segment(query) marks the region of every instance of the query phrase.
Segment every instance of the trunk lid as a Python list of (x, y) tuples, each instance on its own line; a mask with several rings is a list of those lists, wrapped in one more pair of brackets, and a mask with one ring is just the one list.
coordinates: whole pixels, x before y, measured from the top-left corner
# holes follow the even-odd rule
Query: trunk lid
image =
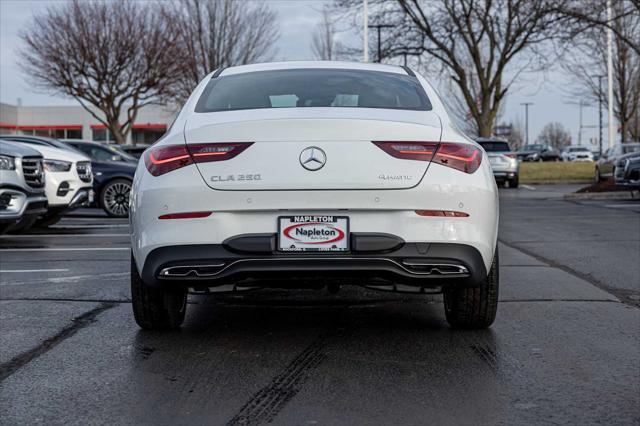
[(289, 108), (195, 114), (187, 121), (184, 131), (186, 143), (254, 142), (237, 157), (228, 160), (196, 164), (203, 179), (210, 188), (220, 190), (344, 190), (367, 189), (400, 189), (415, 187), (426, 173), (429, 162), (398, 159), (394, 158), (372, 143), (372, 141), (440, 141), (441, 125), (439, 117), (431, 111), (418, 111), (345, 108)]

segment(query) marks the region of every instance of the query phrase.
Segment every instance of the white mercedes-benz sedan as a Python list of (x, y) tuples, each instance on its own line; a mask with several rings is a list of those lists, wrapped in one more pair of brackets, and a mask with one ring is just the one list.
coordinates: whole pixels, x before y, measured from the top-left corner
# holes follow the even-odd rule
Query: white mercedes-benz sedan
[(130, 200), (132, 239), (131, 286), (135, 320), (144, 329), (171, 329), (182, 325), (188, 292), (236, 291), (267, 287), (339, 290), (340, 285), (357, 285), (384, 290), (422, 293), (443, 292), (447, 322), (458, 328), (485, 328), (495, 320), (498, 297), (498, 192), (491, 167), (482, 148), (456, 129), (433, 87), (409, 68), (389, 65), (336, 62), (291, 62), (249, 65), (220, 69), (207, 76), (195, 89), (166, 135), (146, 150), (136, 172)]

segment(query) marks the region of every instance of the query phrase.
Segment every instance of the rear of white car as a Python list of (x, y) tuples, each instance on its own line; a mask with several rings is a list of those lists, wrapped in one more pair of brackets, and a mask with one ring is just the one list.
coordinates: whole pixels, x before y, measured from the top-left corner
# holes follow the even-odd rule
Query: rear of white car
[(271, 286), (291, 288), (347, 284), (365, 285), (376, 288), (419, 292), (443, 290), (448, 321), (456, 327), (485, 327), (493, 323), (497, 301), (497, 253), (498, 196), (492, 170), (481, 148), (454, 128), (435, 92), (424, 79), (407, 69), (393, 66), (331, 62), (301, 62), (243, 66), (226, 69), (207, 76), (194, 92), (167, 134), (146, 152), (136, 171), (131, 200), (133, 304), (137, 322), (144, 328), (169, 328), (178, 326), (184, 317), (186, 290), (206, 291)]

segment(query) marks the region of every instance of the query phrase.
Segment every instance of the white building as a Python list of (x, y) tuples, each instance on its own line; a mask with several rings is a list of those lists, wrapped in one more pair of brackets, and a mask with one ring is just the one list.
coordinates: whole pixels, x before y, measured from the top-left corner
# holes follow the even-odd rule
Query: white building
[[(20, 134), (44, 136), (58, 138), (94, 140), (104, 142), (114, 140), (107, 128), (81, 106), (18, 106), (0, 103), (0, 134)], [(160, 106), (150, 105), (140, 109), (126, 143), (153, 143), (162, 135), (171, 124), (177, 113)]]

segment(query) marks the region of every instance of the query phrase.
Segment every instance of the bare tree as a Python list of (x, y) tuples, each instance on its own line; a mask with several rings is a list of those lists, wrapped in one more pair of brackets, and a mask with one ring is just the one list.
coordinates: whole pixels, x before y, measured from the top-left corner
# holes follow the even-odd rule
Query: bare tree
[(90, 113), (108, 129), (118, 143), (124, 143), (142, 106), (155, 102), (176, 81), (178, 52), (172, 28), (167, 27), (154, 8), (147, 5), (125, 0), (109, 2), (83, 2), (75, 0), (60, 7), (53, 7), (35, 16), (31, 24), (20, 35), (26, 46), (20, 51), (22, 69), (32, 77), (36, 86), (51, 92), (73, 97)]
[[(613, 44), (613, 79), (614, 99), (613, 108), (615, 117), (620, 124), (621, 141), (626, 142), (630, 134), (634, 139), (638, 137), (635, 127), (630, 125), (640, 106), (640, 53), (632, 48), (633, 43), (640, 45), (640, 14), (624, 14), (617, 9), (624, 4), (620, 2), (615, 4), (614, 9), (617, 17), (610, 25), (615, 28)], [(601, 93), (597, 76), (607, 76), (607, 51), (606, 30), (601, 26), (592, 26), (580, 32), (574, 37), (561, 56), (564, 69), (573, 76), (578, 86), (576, 96), (582, 98), (586, 94), (591, 98), (597, 101), (601, 95), (604, 103), (608, 101), (607, 96)]]
[(562, 26), (565, 30), (567, 40), (571, 40), (582, 32), (594, 29), (605, 29), (610, 28), (622, 44), (626, 44), (631, 49), (640, 55), (640, 40), (622, 26), (618, 25), (619, 20), (625, 18), (629, 17), (637, 19), (640, 15), (640, 0), (616, 0), (612, 1), (612, 19), (609, 20), (607, 12), (607, 0), (558, 0), (554, 8), (554, 12), (564, 19)]
[(181, 104), (188, 97), (193, 89), (205, 75), (218, 68), (269, 60), (272, 56), (275, 43), (279, 37), (277, 26), (277, 16), (265, 3), (257, 4), (242, 1), (224, 0), (184, 0), (180, 2), (167, 4), (162, 9), (165, 19), (177, 27), (179, 31), (178, 45), (182, 53), (181, 58), (182, 66), (180, 70), (178, 84), (172, 87), (170, 99)]
[(409, 0), (397, 0), (401, 14), (394, 39), (402, 47), (419, 43), (424, 53), (441, 63), (449, 73), (466, 108), (480, 136), (490, 136), (502, 103), (510, 87), (519, 74), (533, 63), (529, 60), (533, 55), (526, 57), (524, 52), (535, 53), (533, 48), (549, 40), (553, 35), (557, 18), (551, 12), (551, 0), (437, 0), (431, 1)]
[(550, 145), (558, 150), (571, 145), (571, 136), (561, 123), (555, 122), (553, 123), (549, 123), (545, 125), (536, 139), (538, 143)]
[(325, 7), (322, 11), (322, 20), (317, 26), (312, 37), (311, 49), (316, 59), (321, 60), (335, 60), (337, 55), (338, 48), (336, 38), (336, 30), (335, 25), (331, 17), (330, 9)]

